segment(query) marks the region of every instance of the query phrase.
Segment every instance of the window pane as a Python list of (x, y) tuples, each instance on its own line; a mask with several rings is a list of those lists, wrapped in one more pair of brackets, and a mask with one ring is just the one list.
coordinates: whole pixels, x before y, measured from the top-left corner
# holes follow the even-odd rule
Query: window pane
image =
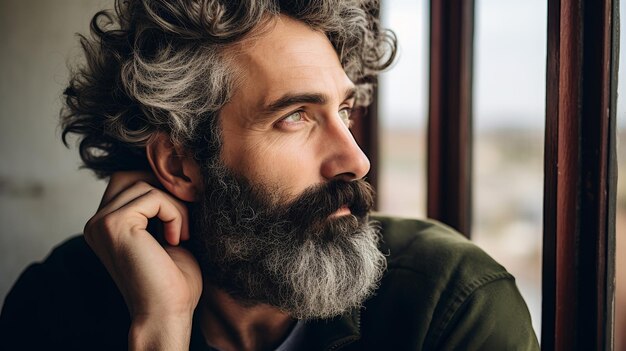
[(540, 336), (541, 310), (541, 261), (543, 201), (543, 146), (545, 115), (545, 85), (547, 5), (543, 0), (512, 1), (489, 0), (476, 0), (474, 98), (474, 170), (473, 187), (474, 191), (472, 239), (504, 266), (516, 277), (517, 284), (529, 307), (536, 333)]
[(379, 209), (383, 212), (396, 215), (416, 217), (424, 217), (426, 196), (425, 179), (425, 154), (426, 140), (425, 129), (427, 117), (427, 94), (428, 74), (427, 70), (428, 50), (428, 9), (426, 0), (395, 0), (382, 2), (381, 17), (384, 26), (394, 30), (399, 40), (399, 55), (396, 65), (389, 71), (380, 75), (379, 83), (380, 129), (380, 144)]

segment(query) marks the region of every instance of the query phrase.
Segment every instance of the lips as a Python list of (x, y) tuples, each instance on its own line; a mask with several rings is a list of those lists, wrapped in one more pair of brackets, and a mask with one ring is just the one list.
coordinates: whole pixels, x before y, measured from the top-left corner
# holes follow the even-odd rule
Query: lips
[(328, 224), (328, 219), (346, 219), (350, 217), (354, 217), (360, 220), (366, 217), (373, 205), (373, 191), (368, 183), (363, 180), (345, 181), (340, 179), (336, 179), (323, 184), (311, 187), (306, 190), (294, 200), (284, 206), (286, 213), (285, 215), (291, 223), (295, 223), (303, 230), (318, 226), (324, 226)]
[(347, 205), (343, 205), (336, 211), (330, 215), (330, 218), (335, 218), (351, 214), (351, 210), (350, 209)]

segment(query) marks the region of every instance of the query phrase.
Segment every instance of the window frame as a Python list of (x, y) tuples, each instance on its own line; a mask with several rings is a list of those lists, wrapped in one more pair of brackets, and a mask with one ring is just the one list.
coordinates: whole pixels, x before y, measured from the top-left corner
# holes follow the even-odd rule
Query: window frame
[(615, 278), (615, 237), (616, 171), (615, 123), (617, 78), (619, 47), (619, 0), (548, 0), (548, 41), (546, 105), (544, 208), (542, 346), (548, 350), (609, 350), (613, 348), (613, 318)]

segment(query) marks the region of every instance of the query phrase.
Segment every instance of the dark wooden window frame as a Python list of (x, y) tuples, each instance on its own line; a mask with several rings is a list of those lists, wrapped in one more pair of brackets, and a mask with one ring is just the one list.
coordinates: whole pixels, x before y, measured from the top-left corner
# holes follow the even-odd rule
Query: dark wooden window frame
[(542, 345), (545, 350), (611, 350), (613, 346), (613, 308), (614, 296), (616, 171), (615, 140), (615, 110), (618, 62), (618, 0), (548, 0), (548, 39), (546, 103), (543, 270)]
[(474, 0), (435, 0), (430, 2), (430, 67), (427, 172), (427, 216), (441, 221), (450, 225), (469, 238), (471, 234), (472, 172), (472, 88), (474, 21)]

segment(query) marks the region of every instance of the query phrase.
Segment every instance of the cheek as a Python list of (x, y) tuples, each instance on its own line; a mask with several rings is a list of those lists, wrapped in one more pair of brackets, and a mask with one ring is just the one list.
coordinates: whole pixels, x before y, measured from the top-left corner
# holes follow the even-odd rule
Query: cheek
[(281, 138), (253, 144), (246, 148), (241, 164), (246, 169), (241, 169), (244, 173), (265, 184), (274, 186), (290, 194), (295, 195), (312, 185), (317, 184), (321, 181), (320, 165), (316, 157), (317, 151), (310, 141), (302, 142), (295, 138)]

